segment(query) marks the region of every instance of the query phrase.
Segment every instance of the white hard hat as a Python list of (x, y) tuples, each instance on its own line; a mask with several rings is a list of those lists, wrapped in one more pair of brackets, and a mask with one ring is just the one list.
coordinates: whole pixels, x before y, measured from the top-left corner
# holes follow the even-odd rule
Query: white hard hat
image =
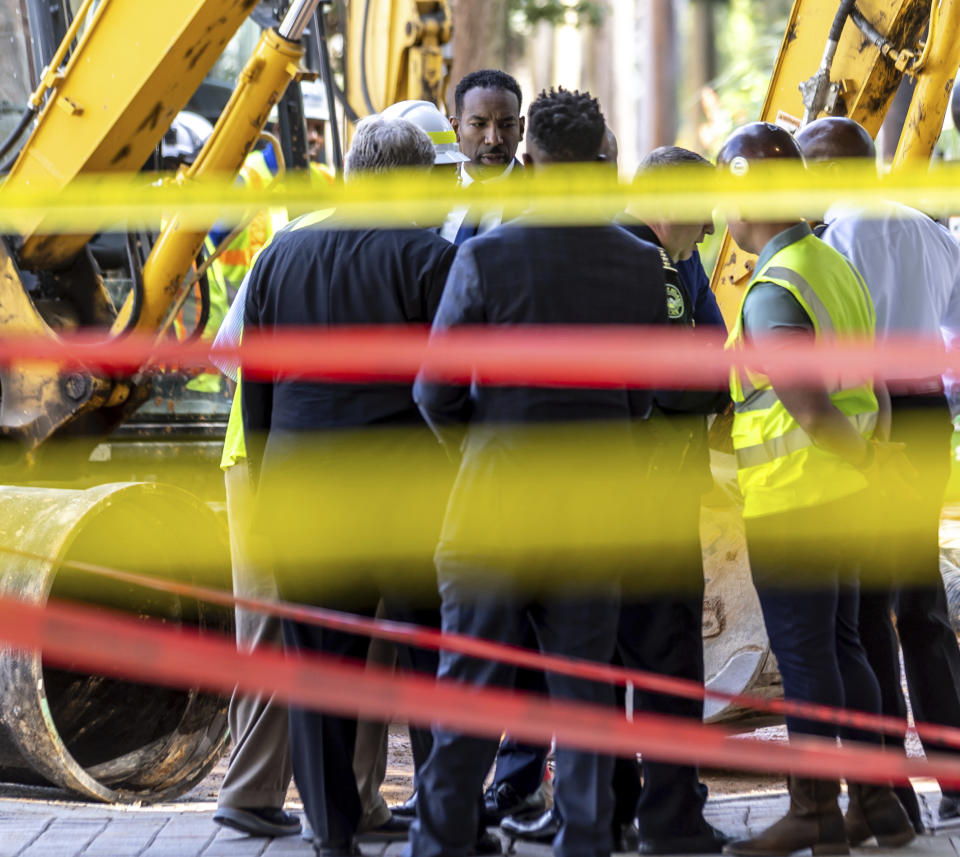
[(450, 164), (466, 162), (471, 159), (460, 152), (455, 132), (449, 121), (433, 103), (420, 100), (408, 100), (389, 105), (380, 115), (388, 119), (405, 119), (423, 130), (433, 142), (435, 151), (435, 164)]
[(311, 120), (329, 121), (330, 113), (327, 102), (325, 87), (318, 81), (305, 81), (301, 85), (304, 113), (305, 118)]
[(188, 164), (193, 162), (213, 130), (213, 125), (203, 117), (193, 112), (184, 110), (179, 112), (161, 141), (161, 156), (166, 159), (176, 160)]

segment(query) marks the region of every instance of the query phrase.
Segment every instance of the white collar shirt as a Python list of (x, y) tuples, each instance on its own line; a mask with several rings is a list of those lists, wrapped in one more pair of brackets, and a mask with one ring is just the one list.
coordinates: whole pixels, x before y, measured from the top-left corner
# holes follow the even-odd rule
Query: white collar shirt
[(876, 308), (878, 340), (888, 337), (909, 337), (929, 341), (943, 337), (949, 344), (960, 343), (960, 247), (947, 229), (918, 211), (898, 203), (888, 202), (879, 210), (867, 210), (836, 204), (823, 217), (827, 228), (821, 238), (850, 260), (863, 277)]
[[(469, 210), (469, 205), (453, 209), (448, 215), (440, 231), (440, 236), (453, 243), (465, 220)], [(477, 181), (487, 184), (495, 183), (506, 180), (513, 172), (516, 163), (513, 159), (501, 174), (489, 179), (477, 180), (461, 165), (459, 170), (458, 184), (461, 189), (468, 188)], [(477, 234), (483, 234), (501, 225), (503, 217), (502, 208), (485, 212), (478, 225)]]

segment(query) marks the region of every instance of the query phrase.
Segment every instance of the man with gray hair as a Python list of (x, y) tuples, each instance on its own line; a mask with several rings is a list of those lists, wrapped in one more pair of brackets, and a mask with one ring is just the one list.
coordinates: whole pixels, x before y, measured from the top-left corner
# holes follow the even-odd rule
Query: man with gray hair
[[(413, 601), (408, 584), (386, 593), (383, 585), (400, 575), (433, 580), (432, 556), (449, 487), (446, 458), (427, 429), (414, 402), (410, 383), (363, 385), (306, 381), (291, 367), (267, 377), (242, 377), (242, 409), (251, 475), (257, 493), (252, 534), (266, 549), (283, 598), (373, 616), (381, 596), (389, 618), (436, 626), (439, 622), (436, 588)], [(244, 309), (244, 331), (264, 335), (286, 327), (430, 324), (456, 249), (436, 234), (412, 226), (384, 229), (356, 228), (306, 215), (279, 233), (260, 256), (251, 271)], [(290, 711), (290, 738), (294, 775), (319, 855), (356, 854), (354, 839), (362, 811), (352, 764), (357, 720), (293, 707)], [(372, 117), (361, 121), (344, 166), (347, 181), (362, 174), (382, 174), (398, 168), (430, 168), (435, 150), (426, 134), (408, 121)], [(284, 619), (282, 636), (287, 650), (361, 660), (367, 655), (368, 639)], [(383, 562), (351, 560), (350, 567), (329, 547), (346, 531), (363, 538), (364, 557), (381, 557)], [(398, 652), (401, 668), (435, 674), (437, 655), (401, 646)], [(429, 730), (410, 730), (415, 763), (422, 762), (431, 747)], [(399, 472), (414, 462), (422, 468), (423, 477), (404, 483)], [(402, 563), (395, 562), (400, 544), (387, 539), (402, 540)], [(371, 461), (376, 462), (376, 476), (371, 478)]]

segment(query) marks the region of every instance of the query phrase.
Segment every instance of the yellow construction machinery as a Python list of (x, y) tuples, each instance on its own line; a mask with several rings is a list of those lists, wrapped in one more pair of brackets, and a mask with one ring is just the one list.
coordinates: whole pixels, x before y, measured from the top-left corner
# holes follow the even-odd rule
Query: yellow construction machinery
[[(942, 129), (960, 59), (960, 3), (952, 0), (799, 0), (794, 4), (759, 119), (775, 122), (780, 118), (795, 119), (804, 124), (823, 116), (848, 116), (863, 125), (874, 137), (878, 133), (896, 92), (905, 78), (915, 81), (914, 93), (892, 165), (893, 170), (907, 162), (929, 160)], [(711, 282), (728, 324), (739, 306), (740, 295), (753, 269), (753, 258), (739, 249), (726, 235)]]
[[(401, 99), (441, 100), (445, 45), (452, 34), (447, 0), (351, 0), (334, 4), (344, 43), (343, 85), (335, 86), (323, 35), (322, 0), (294, 0), (280, 10), (253, 0), (169, 0), (159, 3), (102, 0), (0, 0), (0, 60), (0, 194), (22, 188), (59, 189), (100, 174), (139, 175), (169, 128), (248, 17), (266, 25), (195, 163), (174, 179), (183, 187), (209, 176), (232, 177), (260, 138), (271, 109), (303, 72), (304, 45), (317, 55), (325, 84), (351, 120)], [(128, 481), (142, 464), (105, 471), (125, 483), (90, 486), (92, 464), (118, 455), (100, 441), (154, 405), (151, 419), (142, 425), (143, 447), (168, 449), (151, 432), (169, 434), (177, 403), (162, 401), (163, 374), (155, 371), (119, 376), (33, 364), (7, 367), (0, 372), (0, 480), (12, 484), (0, 490), (0, 547), (28, 547), (50, 559), (0, 558), (0, 588), (42, 601), (52, 594), (82, 595), (94, 603), (131, 603), (132, 592), (110, 591), (61, 571), (65, 557), (135, 568), (162, 575), (195, 566), (222, 582), (229, 580), (225, 541), (209, 505), (184, 492)], [(103, 800), (151, 800), (183, 791), (204, 775), (219, 753), (226, 735), (222, 702), (194, 693), (166, 692), (152, 696), (144, 717), (144, 687), (47, 668), (40, 656), (6, 653), (0, 659), (5, 704), (0, 711), (0, 777), (39, 778)], [(762, 116), (848, 114), (876, 132), (903, 75), (915, 77), (918, 85), (896, 162), (928, 156), (941, 126), (960, 52), (957, 30), (960, 0), (796, 0)], [(40, 215), (20, 233), (0, 239), (0, 335), (27, 333), (53, 339), (77, 328), (99, 328), (107, 341), (133, 331), (149, 335), (168, 329), (207, 231), (182, 228), (175, 211), (151, 241), (125, 235), (127, 291), (119, 295), (106, 288), (85, 232), (58, 233)], [(756, 686), (765, 662), (761, 627), (748, 626), (743, 552), (727, 534), (736, 529), (735, 512), (723, 512), (705, 525), (709, 577), (705, 630), (716, 685), (739, 689)], [(142, 614), (224, 628), (228, 619), (175, 599), (159, 599), (138, 591), (132, 601)], [(751, 263), (727, 241), (713, 285), (729, 318)], [(47, 455), (59, 439), (72, 440), (76, 469), (63, 473), (64, 457)], [(746, 642), (719, 646), (736, 626)]]
[[(172, 0), (162, 3), (109, 0), (0, 0), (0, 62), (0, 195), (22, 188), (60, 190), (91, 176), (127, 176), (131, 182), (156, 180), (149, 167), (166, 132), (201, 86), (217, 59), (235, 49), (234, 35), (252, 19), (263, 28), (205, 144), (190, 165), (171, 180), (185, 188), (208, 177), (235, 177), (291, 83), (320, 70), (332, 104), (336, 95), (352, 120), (403, 98), (440, 100), (444, 75), (443, 44), (451, 38), (450, 11), (445, 0), (359, 0), (338, 6), (344, 41), (345, 87), (334, 85), (321, 0), (260, 4), (253, 0)], [(0, 555), (0, 590), (43, 602), (50, 596), (81, 598), (179, 622), (227, 630), (231, 617), (180, 600), (113, 586), (64, 570), (63, 560), (83, 560), (172, 576), (185, 571), (229, 587), (229, 562), (223, 522), (208, 508), (223, 497), (207, 483), (197, 496), (153, 481), (181, 481), (204, 449), (207, 474), (217, 474), (211, 415), (225, 417), (227, 399), (205, 403), (201, 414), (182, 407), (168, 388), (169, 373), (154, 369), (124, 376), (34, 363), (9, 366), (0, 371), (0, 483), (0, 548), (26, 548), (37, 557)], [(225, 701), (195, 692), (153, 691), (139, 685), (49, 668), (39, 654), (0, 653), (0, 779), (47, 781), (102, 800), (156, 800), (184, 791), (200, 779), (219, 756), (226, 736)], [(208, 229), (183, 228), (174, 210), (154, 235), (126, 234), (120, 265), (129, 287), (122, 292), (109, 288), (91, 250), (90, 231), (57, 232), (40, 215), (17, 234), (0, 239), (0, 335), (26, 334), (53, 339), (77, 329), (100, 329), (105, 343), (128, 334), (167, 336), (188, 286), (197, 281), (195, 266)], [(115, 429), (136, 421), (135, 443), (123, 443)], [(288, 138), (304, 138), (302, 109)], [(303, 65), (309, 50), (318, 68)]]

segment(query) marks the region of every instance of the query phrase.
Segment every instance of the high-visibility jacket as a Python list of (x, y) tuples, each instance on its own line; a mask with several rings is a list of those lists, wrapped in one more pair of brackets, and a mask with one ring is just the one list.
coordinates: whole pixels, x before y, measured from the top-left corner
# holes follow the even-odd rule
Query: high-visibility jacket
[[(233, 299), (255, 256), (271, 237), (286, 221), (286, 211), (264, 211), (257, 213), (243, 231), (239, 233), (210, 266), (208, 270), (211, 292), (211, 321), (215, 316), (222, 319), (221, 304), (224, 312)], [(240, 179), (246, 186), (259, 189), (269, 184), (273, 179), (273, 173), (262, 151), (254, 151), (246, 159), (239, 175)], [(212, 238), (208, 236), (205, 243), (208, 252), (212, 254), (215, 249)]]
[(228, 420), (222, 453), (220, 467), (225, 470), (234, 465), (246, 460), (247, 456), (242, 416), (241, 383), (238, 371), (237, 384)]
[[(245, 275), (251, 266), (254, 258), (276, 231), (287, 222), (286, 210), (270, 210), (259, 211), (242, 232), (238, 234), (208, 268), (206, 273), (209, 292), (210, 308), (208, 320), (203, 333), (203, 338), (212, 338), (220, 327)], [(263, 188), (273, 180), (274, 174), (263, 151), (253, 151), (246, 158), (239, 174), (240, 180), (248, 187)], [(220, 388), (220, 376), (213, 373), (202, 373), (187, 384), (188, 389), (204, 392), (218, 392)], [(204, 241), (207, 253), (211, 255), (216, 251), (216, 244), (209, 234)]]
[[(843, 458), (816, 445), (780, 401), (766, 376), (750, 371), (742, 373), (735, 368), (731, 372), (731, 396), (736, 407), (732, 433), (738, 468), (738, 478), (744, 499), (744, 518), (757, 517), (823, 504), (856, 493), (869, 485), (863, 473)], [(803, 224), (778, 237), (758, 259), (757, 271), (745, 290), (744, 302), (756, 283), (772, 283), (789, 291), (813, 322), (816, 341), (873, 341), (876, 319), (872, 301), (861, 276), (847, 259), (817, 238)], [(866, 439), (872, 436), (876, 424), (878, 407), (871, 379), (840, 374), (828, 381), (832, 405), (842, 412)], [(727, 342), (727, 348), (741, 347), (744, 339), (743, 302)]]

